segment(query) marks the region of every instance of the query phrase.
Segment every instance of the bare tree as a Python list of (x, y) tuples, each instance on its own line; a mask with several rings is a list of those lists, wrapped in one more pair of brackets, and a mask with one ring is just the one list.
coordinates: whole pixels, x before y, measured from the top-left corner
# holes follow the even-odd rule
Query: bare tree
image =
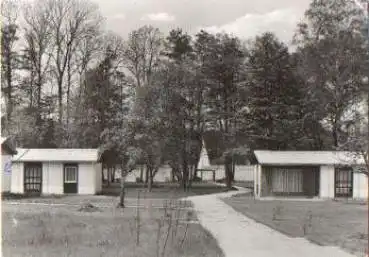
[(154, 71), (158, 64), (160, 53), (162, 49), (163, 44), (162, 43), (163, 39), (159, 29), (155, 28), (151, 26), (144, 26), (136, 30), (132, 31), (129, 35), (129, 39), (126, 43), (125, 50), (125, 57), (127, 69), (132, 73), (136, 80), (136, 84), (138, 87), (151, 85), (152, 75)]
[[(47, 80), (49, 73), (50, 67), (52, 40), (50, 32), (51, 32), (51, 27), (49, 22), (50, 18), (50, 12), (48, 11), (48, 7), (38, 2), (32, 4), (26, 5), (23, 10), (23, 16), (25, 21), (24, 32), (25, 43), (23, 64), (25, 69), (28, 73), (28, 77), (29, 79), (27, 87), (29, 87), (30, 97), (30, 107), (35, 107), (39, 111), (36, 115), (39, 123), (41, 116), (39, 112), (41, 108), (42, 102), (42, 93), (43, 87)], [(35, 94), (36, 96), (35, 103), (33, 99), (34, 95)]]
[(79, 43), (86, 37), (90, 36), (92, 31), (95, 31), (95, 28), (99, 26), (101, 19), (97, 6), (88, 1), (82, 0), (69, 0), (65, 1), (59, 0), (44, 0), (46, 5), (49, 7), (50, 17), (49, 23), (51, 23), (54, 48), (52, 53), (53, 67), (52, 71), (56, 79), (58, 91), (58, 113), (59, 123), (62, 123), (63, 119), (63, 106), (64, 86), (66, 85), (67, 110), (68, 109), (71, 86), (71, 70), (72, 59)]
[(2, 24), (1, 29), (1, 84), (2, 93), (4, 93), (6, 102), (6, 115), (8, 124), (11, 120), (14, 103), (13, 95), (14, 87), (14, 74), (17, 67), (17, 55), (15, 45), (18, 39), (18, 23), (19, 6), (16, 1), (8, 0), (4, 0), (1, 4), (1, 20)]

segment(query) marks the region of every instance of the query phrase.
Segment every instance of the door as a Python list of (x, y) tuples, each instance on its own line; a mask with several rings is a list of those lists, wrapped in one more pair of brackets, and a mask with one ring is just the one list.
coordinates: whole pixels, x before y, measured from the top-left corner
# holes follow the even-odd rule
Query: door
[(65, 164), (64, 167), (64, 193), (69, 193), (73, 194), (74, 193), (78, 193), (78, 165), (74, 164)]
[(42, 163), (24, 163), (24, 193), (27, 194), (41, 194), (42, 190)]
[(335, 169), (335, 197), (352, 197), (353, 195), (353, 172), (351, 168), (341, 167)]

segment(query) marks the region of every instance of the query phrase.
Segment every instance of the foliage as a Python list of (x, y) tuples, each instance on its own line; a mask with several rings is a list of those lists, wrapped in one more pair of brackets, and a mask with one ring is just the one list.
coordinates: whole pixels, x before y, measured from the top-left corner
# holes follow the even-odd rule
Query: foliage
[[(3, 133), (16, 135), (19, 147), (101, 147), (109, 163), (119, 163), (124, 176), (138, 164), (146, 166), (150, 184), (160, 164), (169, 164), (178, 180), (187, 188), (195, 176), (203, 139), (208, 133), (216, 135), (219, 144), (207, 150), (225, 165), (226, 181), (231, 187), (237, 159), (245, 158), (255, 149), (321, 150), (342, 148), (367, 150), (364, 111), (355, 108), (368, 100), (367, 65), (368, 55), (363, 13), (351, 1), (337, 0), (312, 1), (295, 36), (296, 51), (292, 53), (273, 33), (266, 32), (249, 41), (248, 45), (238, 37), (225, 33), (213, 34), (203, 30), (192, 36), (177, 27), (164, 36), (156, 27), (146, 25), (132, 31), (125, 42), (120, 36), (106, 31), (102, 25), (102, 18), (96, 5), (87, 0), (37, 0), (20, 7), (23, 23), (18, 22), (18, 9), (7, 0), (2, 9), (2, 77), (2, 91), (7, 115), (2, 117)], [(14, 46), (19, 42), (25, 42), (19, 50)]]

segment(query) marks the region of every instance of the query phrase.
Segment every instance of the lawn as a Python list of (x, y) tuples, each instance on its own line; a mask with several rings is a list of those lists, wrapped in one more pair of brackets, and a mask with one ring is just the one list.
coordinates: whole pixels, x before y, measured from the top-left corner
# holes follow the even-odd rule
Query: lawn
[[(189, 192), (184, 192), (183, 188), (178, 185), (178, 183), (156, 183), (154, 184), (151, 192), (146, 194), (151, 196), (149, 198), (167, 198), (168, 196), (176, 198), (180, 198), (189, 196), (218, 193), (228, 191), (225, 187), (217, 185), (212, 183), (194, 182), (190, 188)], [(136, 197), (138, 191), (147, 191), (144, 187), (144, 185), (139, 183), (133, 183), (127, 182), (125, 186), (126, 188), (126, 193), (127, 197)], [(108, 186), (103, 186), (103, 195), (111, 195), (118, 196), (120, 192), (120, 187), (119, 183), (115, 183)]]
[(222, 199), (236, 210), (253, 219), (268, 226), (292, 237), (304, 237), (317, 244), (323, 245), (338, 246), (349, 252), (362, 257), (367, 248), (367, 221), (368, 213), (367, 206), (362, 204), (350, 202), (320, 201), (321, 202), (305, 201), (300, 201), (256, 200), (250, 195), (244, 194), (233, 197)]
[[(189, 203), (171, 199), (166, 200), (158, 199), (141, 198), (138, 204), (141, 208), (137, 208), (137, 199), (131, 198), (127, 199), (128, 208), (120, 209), (115, 207), (117, 197), (99, 196), (68, 196), (60, 198), (22, 199), (17, 201), (18, 205), (13, 205), (8, 201), (2, 201), (2, 242), (3, 256), (88, 256), (92, 257), (99, 256), (150, 257), (154, 256), (183, 257), (181, 256), (195, 257), (199, 256), (210, 257), (224, 256), (215, 239), (199, 225)], [(170, 204), (177, 207), (170, 208)]]

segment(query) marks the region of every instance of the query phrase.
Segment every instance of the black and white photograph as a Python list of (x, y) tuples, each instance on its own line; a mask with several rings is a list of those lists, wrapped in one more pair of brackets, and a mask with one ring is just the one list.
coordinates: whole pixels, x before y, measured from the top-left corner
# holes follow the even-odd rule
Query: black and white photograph
[(369, 0), (363, 0), (8, 0), (0, 0), (1, 56), (1, 175), (1, 257), (336, 257), (369, 257)]

